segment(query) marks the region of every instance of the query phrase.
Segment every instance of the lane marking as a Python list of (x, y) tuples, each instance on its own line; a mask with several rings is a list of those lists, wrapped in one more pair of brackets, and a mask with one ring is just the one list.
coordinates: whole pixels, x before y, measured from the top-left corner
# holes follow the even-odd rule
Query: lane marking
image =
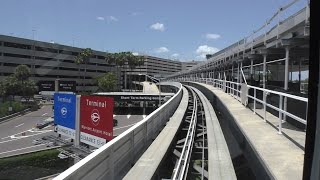
[(132, 124), (129, 125), (116, 128), (112, 129), (115, 130), (122, 129), (123, 128), (135, 125), (136, 123)]
[(46, 133), (54, 130), (48, 130), (46, 131), (38, 131), (39, 133), (26, 136), (14, 137), (14, 135), (8, 137), (10, 137), (13, 139), (9, 140), (0, 142), (0, 144), (13, 141), (18, 140), (25, 138), (34, 136)]
[(38, 144), (40, 145), (36, 145), (23, 148), (13, 150), (2, 152), (0, 154), (3, 154), (17, 151), (31, 148), (39, 146), (47, 145), (45, 144)]
[(129, 113), (127, 116), (127, 118), (128, 120), (131, 116)]
[(20, 124), (14, 127), (16, 127), (16, 128), (21, 126), (25, 124), (23, 123), (21, 124)]
[(44, 116), (48, 114), (49, 113), (45, 113), (41, 116)]
[(147, 118), (146, 117), (146, 115), (143, 115), (143, 119)]
[(31, 130), (30, 128), (29, 130), (23, 131), (9, 136), (1, 138), (1, 139), (5, 139), (10, 137), (11, 138), (13, 136), (20, 134), (24, 132), (30, 131), (31, 133), (30, 129)]

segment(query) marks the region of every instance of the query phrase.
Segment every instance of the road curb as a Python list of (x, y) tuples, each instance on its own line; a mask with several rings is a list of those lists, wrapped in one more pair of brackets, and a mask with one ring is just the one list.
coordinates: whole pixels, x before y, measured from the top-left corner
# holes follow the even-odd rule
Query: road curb
[(0, 157), (0, 159), (8, 158), (16, 156), (29, 154), (43, 151), (48, 150), (60, 148), (62, 146), (54, 146), (52, 147), (47, 147), (43, 149), (41, 149), (30, 151), (25, 152), (21, 153), (13, 154), (8, 156), (2, 157)]
[(33, 111), (30, 110), (30, 108), (28, 108), (24, 110), (10, 115), (0, 118), (0, 124), (10, 121), (10, 120), (19, 116), (24, 115)]

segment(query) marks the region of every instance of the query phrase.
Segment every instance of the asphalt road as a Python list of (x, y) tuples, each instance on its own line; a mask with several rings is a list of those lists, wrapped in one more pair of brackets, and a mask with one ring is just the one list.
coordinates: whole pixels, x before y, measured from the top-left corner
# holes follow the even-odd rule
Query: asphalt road
[(48, 127), (44, 129), (38, 130), (34, 128), (38, 122), (40, 122), (49, 118), (53, 115), (52, 106), (43, 106), (41, 109), (13, 119), (9, 121), (0, 124), (0, 157), (4, 157), (12, 155), (41, 149), (46, 148), (46, 144), (37, 145), (33, 145), (32, 141), (46, 135), (55, 134), (53, 131), (53, 127)]
[[(44, 129), (39, 130), (35, 128), (37, 122), (41, 122), (53, 116), (52, 105), (43, 106), (43, 107), (37, 111), (33, 112), (27, 114), (10, 120), (11, 121), (5, 122), (0, 124), (0, 158), (3, 157), (24, 153), (47, 148), (45, 144), (39, 144), (37, 145), (33, 144), (33, 140), (42, 138), (43, 136), (52, 135), (58, 136), (53, 130), (52, 126), (45, 127)], [(146, 116), (140, 115), (114, 115), (114, 119), (118, 120), (118, 124), (114, 128), (114, 136), (117, 136), (134, 125)]]
[(145, 116), (141, 115), (114, 115), (114, 119), (118, 120), (118, 125), (113, 128), (114, 132), (113, 131), (114, 136), (117, 136), (134, 125), (138, 122), (142, 120)]

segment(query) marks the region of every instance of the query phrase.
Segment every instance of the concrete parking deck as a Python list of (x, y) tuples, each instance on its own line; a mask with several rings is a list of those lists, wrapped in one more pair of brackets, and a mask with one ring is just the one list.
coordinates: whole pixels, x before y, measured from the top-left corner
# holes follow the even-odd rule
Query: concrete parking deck
[[(276, 129), (269, 124), (264, 122), (262, 118), (255, 114), (249, 109), (244, 106), (234, 98), (213, 86), (200, 83), (191, 83), (198, 87), (202, 86), (203, 89), (207, 89), (212, 94), (204, 93), (207, 96), (215, 96), (212, 102), (214, 106), (219, 105), (224, 107), (234, 120), (236, 125), (242, 133), (244, 137), (253, 150), (256, 156), (269, 174), (269, 178), (265, 177), (261, 177), (264, 179), (272, 179), (287, 180), (302, 179), (304, 152), (298, 145), (284, 135), (278, 134)], [(302, 143), (304, 134), (300, 131), (290, 130), (288, 128), (285, 133), (291, 134), (292, 138), (298, 138), (298, 144)], [(268, 114), (267, 119), (273, 119)], [(274, 120), (271, 120), (271, 124), (275, 124)]]

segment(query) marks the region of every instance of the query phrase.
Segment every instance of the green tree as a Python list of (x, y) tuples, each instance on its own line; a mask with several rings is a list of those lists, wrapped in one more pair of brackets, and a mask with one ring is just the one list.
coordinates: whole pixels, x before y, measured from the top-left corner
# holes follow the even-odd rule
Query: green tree
[(5, 98), (6, 93), (6, 89), (4, 81), (0, 81), (0, 98), (2, 98), (3, 103)]
[(33, 96), (36, 91), (36, 85), (34, 81), (30, 80), (25, 82), (23, 87), (24, 91), (24, 97), (25, 97), (28, 102), (30, 98), (33, 97)]
[(16, 95), (20, 95), (21, 94), (21, 90), (22, 88), (21, 83), (19, 83), (18, 79), (14, 76), (16, 75), (11, 75), (7, 77), (6, 77), (4, 81), (4, 85), (6, 89), (5, 91), (5, 93), (6, 91), (5, 96), (12, 96), (11, 100), (14, 100), (14, 98)]
[(79, 55), (75, 57), (74, 61), (78, 66), (79, 64), (79, 70), (80, 68), (80, 64), (84, 64), (85, 65), (83, 79), (83, 86), (85, 89), (85, 80), (87, 69), (87, 65), (90, 61), (91, 55), (92, 57), (93, 51), (89, 48), (87, 48), (83, 50)]
[(22, 83), (22, 85), (24, 81), (28, 80), (31, 75), (31, 72), (28, 66), (24, 65), (20, 65), (16, 67), (14, 74), (15, 76), (18, 80), (19, 81), (23, 82)]
[(99, 87), (98, 91), (111, 92), (116, 90), (117, 88), (117, 84), (118, 80), (116, 75), (112, 72), (109, 72), (97, 78), (98, 87)]
[(21, 88), (22, 86), (20, 93), (16, 95), (20, 95), (24, 97), (26, 92), (25, 93), (26, 89), (26, 84), (30, 85), (29, 78), (31, 76), (31, 72), (28, 66), (24, 65), (21, 65), (17, 66), (15, 70), (14, 75), (19, 83), (20, 83)]

